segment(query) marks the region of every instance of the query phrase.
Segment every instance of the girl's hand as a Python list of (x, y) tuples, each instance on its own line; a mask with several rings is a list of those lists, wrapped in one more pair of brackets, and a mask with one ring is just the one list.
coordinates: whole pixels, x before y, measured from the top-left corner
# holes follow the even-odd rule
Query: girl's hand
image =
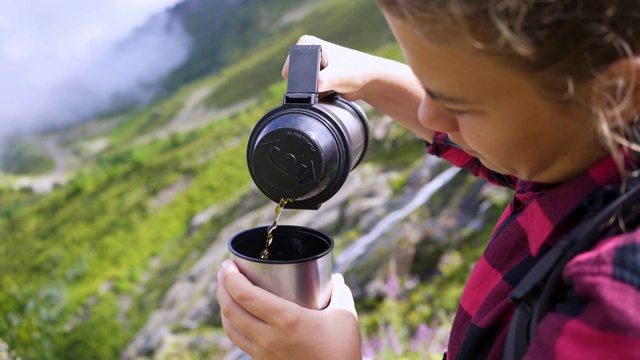
[(217, 298), (221, 308), (222, 322), (228, 336), (240, 349), (257, 360), (268, 359), (362, 359), (356, 312), (350, 289), (345, 285), (343, 277), (339, 274), (333, 275), (333, 289), (331, 302), (327, 308), (321, 311), (306, 309), (292, 302), (285, 300), (251, 284), (232, 261), (225, 261), (221, 269), (218, 273)]
[[(318, 78), (318, 93), (333, 91), (338, 93), (347, 100), (354, 101), (363, 98), (363, 92), (366, 85), (374, 74), (366, 65), (373, 66), (371, 63), (382, 60), (371, 55), (347, 48), (325, 41), (313, 36), (305, 35), (298, 40), (297, 45), (320, 45), (322, 48), (321, 70)], [(283, 78), (288, 79), (289, 59), (287, 56), (282, 72)], [(355, 68), (354, 64), (362, 65)]]
[[(392, 60), (383, 58), (334, 44), (309, 35), (304, 35), (298, 40), (297, 45), (320, 45), (322, 49), (321, 70), (318, 77), (318, 93), (336, 92), (348, 101), (362, 100), (386, 114), (415, 133), (429, 141), (433, 140), (434, 132), (420, 124), (418, 118), (418, 109), (422, 100), (425, 96), (424, 89), (410, 68), (405, 64)], [(288, 57), (283, 67), (282, 74), (285, 80), (288, 76)]]

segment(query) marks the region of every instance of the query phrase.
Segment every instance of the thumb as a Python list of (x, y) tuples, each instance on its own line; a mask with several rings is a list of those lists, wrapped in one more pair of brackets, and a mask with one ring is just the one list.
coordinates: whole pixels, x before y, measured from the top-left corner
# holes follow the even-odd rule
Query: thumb
[(335, 273), (332, 277), (332, 293), (330, 302), (326, 310), (337, 309), (341, 309), (346, 310), (353, 314), (357, 318), (357, 314), (353, 297), (352, 293), (349, 287), (345, 284), (343, 276), (339, 273)]

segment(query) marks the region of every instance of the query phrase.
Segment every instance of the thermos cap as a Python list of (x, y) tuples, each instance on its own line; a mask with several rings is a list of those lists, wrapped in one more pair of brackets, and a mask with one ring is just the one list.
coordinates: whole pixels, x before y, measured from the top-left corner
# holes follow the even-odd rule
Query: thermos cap
[[(264, 193), (273, 198), (303, 198), (308, 196), (318, 184), (325, 174), (324, 163), (324, 156), (328, 150), (323, 148), (310, 133), (303, 128), (287, 127), (281, 127), (267, 132), (257, 142), (252, 156), (249, 160), (249, 165), (254, 171), (254, 179)], [(273, 121), (288, 123), (302, 122), (304, 119), (294, 119), (305, 115), (293, 114), (286, 114)]]
[(250, 172), (254, 182), (261, 191), (276, 203), (285, 198), (294, 199), (287, 208), (308, 209), (318, 209), (322, 203), (331, 198), (343, 185), (349, 173), (363, 157), (367, 145), (368, 131), (366, 116), (356, 104), (346, 101), (335, 95), (318, 100), (317, 79), (320, 68), (320, 46), (310, 45), (303, 46), (295, 45), (291, 47), (287, 91), (283, 98), (283, 104), (263, 116), (255, 126), (249, 138), (247, 150), (247, 160)]

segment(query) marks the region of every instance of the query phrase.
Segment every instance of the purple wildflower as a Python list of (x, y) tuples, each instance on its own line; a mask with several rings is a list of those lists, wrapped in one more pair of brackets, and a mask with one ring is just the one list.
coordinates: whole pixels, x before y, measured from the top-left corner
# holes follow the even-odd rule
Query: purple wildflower
[(412, 339), (411, 339), (409, 347), (410, 351), (414, 351), (418, 350), (421, 346), (426, 345), (428, 341), (433, 333), (433, 329), (429, 328), (425, 323), (421, 323), (415, 333)]
[(376, 350), (375, 352), (373, 341), (371, 340), (365, 335), (362, 340), (361, 345), (363, 358), (368, 359), (373, 359), (376, 354)]
[(381, 340), (378, 338), (375, 337), (370, 339), (371, 346), (374, 350), (376, 352), (380, 351), (382, 346), (381, 345)]
[(390, 345), (393, 351), (397, 354), (401, 354), (403, 351), (402, 345), (401, 345), (396, 332), (395, 332), (393, 327), (389, 326), (387, 329), (387, 332)]
[(399, 294), (400, 286), (399, 278), (397, 274), (393, 273), (388, 278), (385, 284), (385, 294), (387, 298), (396, 300)]

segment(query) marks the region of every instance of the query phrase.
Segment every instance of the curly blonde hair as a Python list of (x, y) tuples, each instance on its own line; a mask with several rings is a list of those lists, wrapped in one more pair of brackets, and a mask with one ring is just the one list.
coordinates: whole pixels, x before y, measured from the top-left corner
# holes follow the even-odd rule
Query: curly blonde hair
[[(461, 36), (466, 39), (476, 48), (520, 70), (540, 75), (538, 79), (562, 79), (562, 84), (539, 81), (541, 88), (590, 110), (604, 144), (622, 168), (622, 154), (617, 150), (621, 147), (640, 153), (640, 112), (638, 108), (638, 94), (633, 95), (637, 80), (635, 69), (611, 71), (612, 65), (624, 59), (632, 59), (640, 53), (640, 1), (636, 0), (378, 0), (379, 7), (389, 13), (409, 21), (424, 37), (434, 41), (451, 36)], [(591, 99), (581, 99), (574, 91), (577, 85), (587, 81), (593, 81)]]

